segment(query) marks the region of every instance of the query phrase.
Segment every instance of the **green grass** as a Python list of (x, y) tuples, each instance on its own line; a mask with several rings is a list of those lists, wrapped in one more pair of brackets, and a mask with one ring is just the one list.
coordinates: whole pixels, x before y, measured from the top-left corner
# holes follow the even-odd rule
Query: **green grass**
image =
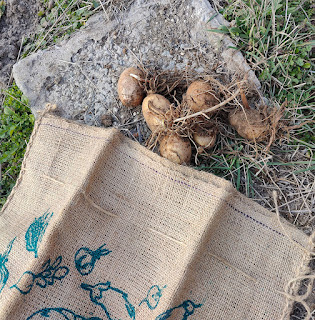
[(5, 11), (6, 3), (4, 0), (1, 0), (0, 3), (0, 18), (1, 18)]
[(2, 107), (0, 111), (0, 164), (1, 168), (0, 191), (0, 206), (2, 206), (14, 185), (19, 173), (26, 146), (33, 128), (34, 122), (34, 118), (28, 106), (28, 101), (22, 94), (22, 93), (14, 83), (5, 93), (6, 96)]
[[(256, 74), (262, 85), (262, 91), (272, 104), (277, 106), (288, 100), (288, 105), (284, 117), (290, 119), (291, 125), (297, 125), (307, 120), (315, 120), (314, 59), (314, 8), (312, 8), (313, 1), (258, 0), (227, 0), (220, 12), (230, 23), (229, 27), (223, 26), (218, 29), (212, 29), (208, 32), (216, 32), (229, 35), (235, 43), (234, 48), (241, 51)], [(309, 160), (315, 159), (314, 153), (315, 147), (315, 129), (314, 121), (292, 131), (284, 139), (286, 146), (279, 153), (279, 146), (271, 148), (269, 154), (280, 161), (259, 160), (268, 156), (262, 151), (262, 145), (254, 145), (250, 147), (244, 139), (237, 139), (237, 144), (233, 141), (221, 142), (221, 149), (214, 150), (210, 161), (200, 159), (205, 165), (199, 168), (231, 180), (236, 188), (250, 196), (254, 196), (252, 180), (261, 177), (263, 166), (274, 167), (273, 163), (277, 163), (282, 166), (286, 158), (298, 148), (306, 149), (303, 159), (304, 163), (300, 161), (294, 162), (298, 169), (292, 171), (296, 173), (306, 172), (314, 169), (314, 162), (309, 163)]]
[(88, 18), (101, 8), (100, 2), (95, 0), (90, 1), (74, 0), (56, 0), (53, 7), (49, 9), (49, 0), (41, 0), (43, 7), (44, 8), (37, 13), (39, 20), (39, 25), (35, 33), (30, 37), (25, 39), (23, 43), (23, 50), (22, 57), (24, 57), (39, 50), (60, 42), (85, 24)]
[(304, 106), (314, 101), (314, 78), (311, 71), (315, 67), (312, 58), (312, 48), (315, 44), (313, 37), (315, 29), (312, 23), (314, 13), (311, 1), (292, 1), (270, 0), (243, 0), (233, 1), (229, 0), (227, 5), (221, 12), (226, 19), (232, 22), (231, 27), (222, 26), (219, 30), (211, 30), (223, 32), (230, 35), (235, 42), (237, 48), (240, 49), (264, 86), (264, 91), (269, 98), (275, 98), (281, 103), (286, 99), (291, 103)]
[[(34, 125), (34, 117), (30, 111), (27, 99), (14, 83), (3, 93), (5, 98), (0, 110), (0, 208), (2, 207), (16, 182), (24, 155), (26, 146)], [(39, 26), (36, 32), (28, 38), (24, 39), (21, 56), (25, 57), (39, 50), (59, 42), (67, 37), (86, 23), (87, 19), (100, 8), (100, 1), (64, 0), (56, 0), (53, 8), (48, 8), (49, 0), (42, 0), (43, 9), (37, 13), (39, 20)], [(0, 17), (4, 11), (5, 3), (0, 0)]]

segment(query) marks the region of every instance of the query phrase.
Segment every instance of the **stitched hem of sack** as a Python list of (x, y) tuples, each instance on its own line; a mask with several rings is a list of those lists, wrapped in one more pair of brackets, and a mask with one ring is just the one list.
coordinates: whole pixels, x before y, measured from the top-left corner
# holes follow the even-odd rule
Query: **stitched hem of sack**
[[(282, 315), (281, 320), (285, 320), (290, 319), (290, 315), (292, 311), (294, 304), (297, 303), (301, 304), (304, 308), (306, 312), (304, 320), (312, 320), (313, 316), (312, 315), (314, 312), (309, 305), (308, 300), (312, 294), (312, 290), (315, 278), (315, 271), (310, 266), (311, 260), (315, 258), (315, 232), (309, 237), (309, 242), (307, 250), (305, 253), (300, 266), (297, 270), (296, 276), (288, 282), (285, 288), (284, 293), (286, 300), (286, 304)], [(303, 294), (298, 294), (303, 287), (307, 291)], [(302, 282), (309, 281), (306, 285)]]

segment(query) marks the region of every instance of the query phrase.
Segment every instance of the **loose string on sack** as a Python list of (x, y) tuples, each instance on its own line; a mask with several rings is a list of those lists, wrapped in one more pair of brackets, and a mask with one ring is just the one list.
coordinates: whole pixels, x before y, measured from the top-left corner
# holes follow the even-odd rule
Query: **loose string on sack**
[[(315, 231), (309, 238), (308, 248), (306, 248), (294, 241), (288, 233), (280, 219), (280, 215), (277, 200), (277, 192), (273, 190), (273, 196), (278, 222), (284, 233), (293, 244), (303, 250), (304, 254), (301, 266), (298, 268), (296, 277), (289, 281), (284, 289), (284, 292), (279, 292), (286, 297), (286, 305), (282, 315), (281, 320), (289, 319), (288, 318), (291, 312), (292, 307), (294, 303), (300, 303), (304, 308), (306, 312), (305, 319), (303, 320), (312, 320), (313, 318), (312, 314), (314, 310), (311, 310), (310, 306), (308, 305), (307, 300), (310, 296), (312, 292), (313, 285), (315, 278), (314, 270), (311, 270), (309, 264), (311, 260), (315, 258)], [(305, 280), (309, 281), (306, 288), (306, 292), (302, 295), (298, 295), (298, 290), (301, 286), (301, 282)]]

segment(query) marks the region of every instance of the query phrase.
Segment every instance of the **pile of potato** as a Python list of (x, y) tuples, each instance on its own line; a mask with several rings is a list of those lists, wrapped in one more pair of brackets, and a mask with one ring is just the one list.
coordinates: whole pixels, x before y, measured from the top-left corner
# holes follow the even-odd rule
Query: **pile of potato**
[[(142, 112), (148, 127), (158, 138), (160, 155), (178, 164), (187, 164), (191, 161), (192, 149), (191, 142), (199, 149), (206, 150), (214, 146), (217, 133), (214, 127), (208, 126), (204, 126), (199, 123), (194, 125), (192, 129), (192, 135), (190, 139), (186, 136), (172, 130), (168, 130), (170, 122), (174, 121), (174, 115), (176, 109), (170, 101), (160, 94), (152, 93), (146, 94), (143, 83), (145, 77), (142, 71), (134, 67), (130, 67), (123, 71), (118, 81), (118, 95), (123, 105), (127, 107), (132, 108), (142, 104)], [(229, 122), (242, 137), (251, 140), (255, 140), (264, 135), (266, 128), (264, 121), (261, 115), (257, 110), (247, 109), (243, 110), (235, 110), (229, 113)], [(218, 105), (220, 101), (210, 83), (200, 80), (196, 80), (190, 84), (183, 98), (191, 114), (202, 111), (210, 107)]]

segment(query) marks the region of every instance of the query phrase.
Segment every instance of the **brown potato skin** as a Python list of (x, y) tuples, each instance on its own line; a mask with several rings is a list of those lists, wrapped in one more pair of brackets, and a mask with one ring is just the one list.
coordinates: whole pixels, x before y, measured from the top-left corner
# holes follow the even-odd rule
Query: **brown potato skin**
[(196, 129), (195, 127), (195, 132), (193, 134), (193, 139), (198, 146), (204, 148), (204, 149), (208, 149), (212, 148), (215, 144), (217, 135), (215, 130), (213, 130), (209, 129), (209, 130), (198, 127)]
[(123, 71), (119, 78), (117, 86), (118, 94), (120, 100), (124, 106), (132, 108), (137, 106), (141, 104), (145, 94), (143, 87), (140, 84), (138, 80), (130, 76), (130, 74), (134, 74), (142, 78), (144, 77), (143, 72), (135, 67), (129, 67)]
[(191, 156), (192, 151), (191, 146), (189, 139), (180, 137), (176, 134), (169, 134), (171, 135), (167, 135), (161, 140), (159, 149), (160, 153), (161, 156), (168, 159), (173, 162), (177, 164), (187, 164), (190, 162)]
[(232, 127), (233, 126), (240, 136), (251, 141), (258, 140), (264, 137), (267, 131), (267, 127), (262, 115), (258, 110), (250, 109), (246, 109), (244, 110), (240, 110), (233, 112), (229, 114), (229, 121)]
[(163, 96), (159, 94), (150, 94), (143, 100), (142, 105), (142, 112), (145, 120), (148, 126), (152, 132), (159, 131), (165, 129), (164, 121), (165, 119), (164, 115), (170, 108), (171, 104), (168, 99)]
[(198, 112), (206, 109), (219, 103), (219, 100), (216, 98), (215, 93), (212, 87), (209, 83), (206, 82), (201, 80), (197, 80), (197, 81), (192, 82), (188, 88), (186, 94), (186, 98), (189, 108), (194, 112)]

